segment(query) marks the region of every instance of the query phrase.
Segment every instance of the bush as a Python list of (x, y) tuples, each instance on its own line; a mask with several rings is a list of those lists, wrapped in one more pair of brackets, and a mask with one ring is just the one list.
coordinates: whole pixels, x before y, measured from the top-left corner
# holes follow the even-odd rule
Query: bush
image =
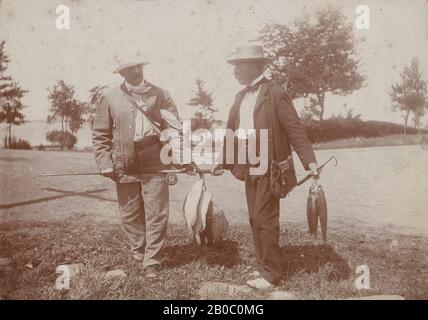
[(61, 144), (62, 140), (63, 142), (63, 146), (67, 148), (68, 149), (72, 149), (76, 143), (77, 139), (74, 135), (69, 132), (63, 132), (58, 130), (54, 130), (47, 133), (46, 138), (49, 142), (62, 145)]
[(4, 140), (4, 144), (5, 148), (12, 149), (27, 149), (25, 150), (31, 149), (31, 144), (26, 140), (19, 138), (21, 139), (16, 139), (16, 137), (12, 137), (9, 145), (9, 141), (8, 137), (5, 137)]
[[(357, 118), (346, 118), (334, 117), (336, 118), (327, 119), (322, 121), (321, 125), (315, 121), (304, 121), (304, 124), (308, 137), (312, 143), (319, 143), (343, 139), (358, 137), (370, 138), (375, 137), (379, 137), (397, 134), (403, 134), (404, 127), (398, 124), (380, 121), (363, 121)], [(409, 127), (408, 126), (407, 131), (408, 134), (414, 134), (418, 133), (416, 129)]]

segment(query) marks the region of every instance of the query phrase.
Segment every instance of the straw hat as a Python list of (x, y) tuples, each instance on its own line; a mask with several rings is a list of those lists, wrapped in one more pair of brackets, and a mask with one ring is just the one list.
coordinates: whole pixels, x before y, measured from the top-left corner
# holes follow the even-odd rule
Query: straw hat
[(134, 66), (141, 65), (145, 65), (149, 64), (149, 62), (141, 57), (139, 53), (136, 54), (136, 55), (124, 57), (122, 55), (121, 57), (115, 56), (114, 58), (115, 64), (116, 62), (117, 67), (114, 71), (114, 73), (119, 73), (124, 69)]
[(262, 61), (266, 63), (270, 61), (270, 59), (264, 56), (263, 47), (259, 45), (248, 45), (246, 46), (241, 46), (237, 48), (237, 49), (227, 61), (229, 63), (233, 65), (240, 62), (247, 61)]

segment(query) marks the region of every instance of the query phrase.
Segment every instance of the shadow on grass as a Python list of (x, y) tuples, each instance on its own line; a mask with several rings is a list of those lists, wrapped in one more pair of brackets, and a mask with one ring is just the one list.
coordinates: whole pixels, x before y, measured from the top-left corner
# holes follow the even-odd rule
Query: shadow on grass
[(0, 161), (9, 162), (26, 161), (30, 160), (29, 158), (21, 157), (5, 157), (1, 156), (0, 159)]
[(337, 281), (349, 279), (352, 271), (347, 261), (336, 253), (331, 246), (296, 245), (289, 245), (281, 248), (284, 270), (284, 274), (285, 278), (290, 278), (295, 275), (302, 273), (318, 273), (322, 267), (324, 268), (327, 273), (327, 281)]
[(165, 248), (166, 260), (164, 264), (165, 268), (175, 268), (192, 262), (196, 260), (204, 259), (209, 266), (223, 266), (227, 268), (231, 268), (240, 263), (240, 258), (238, 250), (238, 241), (226, 240), (213, 246), (201, 246), (191, 243), (180, 245), (168, 246)]
[(103, 189), (83, 191), (82, 192), (68, 191), (50, 188), (45, 188), (41, 190), (60, 193), (59, 195), (52, 196), (39, 198), (18, 202), (11, 203), (7, 204), (0, 204), (0, 209), (8, 209), (20, 206), (29, 205), (65, 198), (65, 197), (78, 196), (83, 197), (115, 203), (117, 200), (101, 197), (102, 196), (92, 195), (95, 193), (99, 193), (105, 191), (109, 189)]

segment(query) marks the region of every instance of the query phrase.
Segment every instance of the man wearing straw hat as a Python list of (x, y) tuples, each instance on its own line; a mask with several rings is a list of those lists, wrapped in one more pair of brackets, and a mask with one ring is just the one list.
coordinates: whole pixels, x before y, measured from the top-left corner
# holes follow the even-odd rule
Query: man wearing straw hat
[(129, 240), (133, 258), (142, 261), (145, 276), (150, 279), (159, 276), (163, 247), (166, 236), (169, 213), (169, 193), (168, 186), (163, 175), (157, 174), (143, 176), (137, 173), (143, 171), (157, 171), (167, 168), (161, 161), (160, 156), (162, 145), (159, 138), (160, 131), (169, 127), (175, 127), (178, 131), (180, 126), (176, 107), (168, 92), (144, 80), (143, 68), (149, 62), (137, 58), (133, 60), (118, 61), (118, 68), (113, 72), (122, 76), (124, 80), (120, 86), (112, 89), (103, 96), (96, 110), (94, 120), (92, 137), (97, 165), (101, 171), (103, 176), (108, 177), (115, 181), (121, 221), (125, 232)]
[[(269, 59), (265, 57), (261, 46), (253, 45), (239, 47), (228, 62), (234, 66), (234, 77), (245, 87), (235, 96), (235, 101), (230, 110), (226, 128), (234, 132), (239, 129), (250, 130), (268, 129), (268, 163), (275, 159), (292, 167), (291, 144), (296, 152), (305, 169), (317, 176), (317, 168), (316, 159), (311, 144), (299, 119), (291, 99), (283, 89), (273, 84), (264, 77), (264, 71)], [(216, 166), (213, 171), (215, 175), (221, 167), (231, 170), (234, 175), (244, 181), (250, 222), (254, 243), (258, 270), (251, 274), (256, 278), (246, 282), (250, 286), (257, 289), (266, 289), (279, 282), (282, 275), (282, 267), (279, 241), (280, 229), (279, 220), (280, 198), (272, 191), (269, 171), (262, 175), (251, 175), (250, 165), (227, 164), (223, 157), (223, 163)], [(295, 181), (294, 170), (290, 181)]]

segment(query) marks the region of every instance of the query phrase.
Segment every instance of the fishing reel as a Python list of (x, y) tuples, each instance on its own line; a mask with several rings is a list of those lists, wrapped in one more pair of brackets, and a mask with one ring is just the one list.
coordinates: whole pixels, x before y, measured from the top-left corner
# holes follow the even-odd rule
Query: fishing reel
[(166, 181), (169, 186), (173, 186), (178, 183), (178, 178), (176, 173), (168, 173), (165, 175), (165, 179)]

